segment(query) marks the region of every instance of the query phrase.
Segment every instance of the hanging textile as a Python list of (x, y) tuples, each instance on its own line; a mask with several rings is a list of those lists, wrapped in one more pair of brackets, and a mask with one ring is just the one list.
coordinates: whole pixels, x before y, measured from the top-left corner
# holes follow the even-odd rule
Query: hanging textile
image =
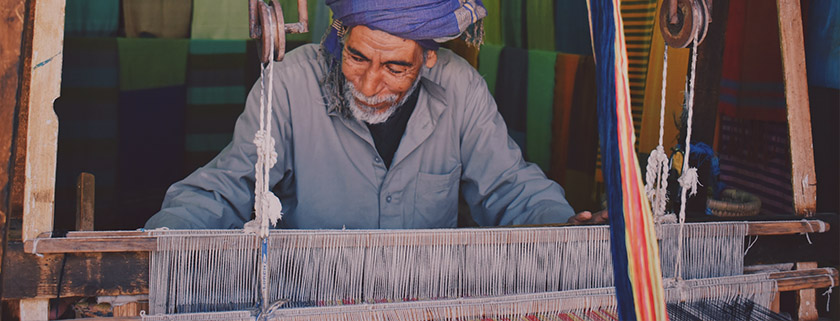
[(540, 166), (544, 172), (548, 172), (551, 165), (552, 116), (554, 92), (555, 63), (558, 55), (553, 51), (528, 50), (528, 75), (526, 121), (526, 159)]
[(309, 0), (316, 3), (315, 10), (309, 12), (310, 31), (312, 43), (320, 43), (325, 34), (328, 27), (331, 22), (331, 14), (330, 10), (326, 5), (324, 0)]
[(185, 113), (185, 170), (191, 171), (205, 164), (221, 151), (231, 140), (235, 121), (243, 109), (247, 91), (252, 84), (246, 83), (245, 69), (246, 63), (246, 40), (191, 40), (187, 69), (187, 107)]
[(248, 2), (239, 0), (194, 0), (191, 33), (190, 37), (193, 39), (215, 39), (236, 40), (249, 39)]
[(499, 111), (508, 127), (509, 134), (526, 154), (526, 116), (528, 76), (528, 51), (524, 49), (513, 47), (506, 47), (500, 52), (498, 74), (496, 84), (495, 97)]
[(573, 0), (559, 0), (554, 2), (555, 40), (555, 47), (557, 51), (568, 53), (583, 55), (592, 55), (592, 49), (589, 28), (589, 22), (586, 5), (585, 1)]
[(484, 44), (478, 54), (478, 71), (484, 78), (487, 84), (487, 86), (491, 94), (495, 94), (495, 89), (497, 78), (499, 63), (499, 59), (502, 48), (501, 46), (489, 44)]
[(568, 155), (568, 148), (569, 142), (572, 138), (570, 134), (571, 113), (573, 106), (573, 101), (575, 93), (575, 81), (582, 56), (565, 54), (557, 54), (556, 57), (554, 75), (554, 88), (552, 124), (551, 123), (552, 132), (550, 164), (550, 169), (547, 171), (548, 177), (565, 186), (566, 171)]
[(628, 60), (623, 29), (618, 8), (619, 0), (589, 0), (589, 6), (597, 65), (598, 101), (598, 118), (604, 178), (607, 189), (611, 247), (619, 318), (623, 320), (667, 320), (657, 240), (653, 227), (651, 209), (645, 194), (638, 161), (633, 144), (634, 138), (628, 76)]
[(574, 83), (574, 93), (570, 115), (569, 128), (568, 155), (574, 155), (567, 158), (566, 177), (561, 185), (567, 187), (575, 187), (566, 189), (566, 198), (575, 210), (580, 211), (584, 210), (597, 211), (602, 209), (600, 194), (596, 192), (596, 161), (599, 143), (597, 113), (597, 88), (594, 58), (590, 56), (583, 56), (580, 60)]
[(502, 38), (504, 45), (520, 48), (524, 48), (525, 44), (525, 28), (523, 20), (524, 16), (523, 8), (524, 6), (523, 0), (500, 0), (501, 18), (501, 26)]
[(192, 1), (188, 0), (124, 0), (122, 4), (123, 6), (123, 15), (126, 36), (132, 38), (185, 38), (189, 37), (190, 24), (190, 16), (192, 9)]
[(831, 88), (840, 89), (840, 2), (828, 0), (812, 0), (808, 8), (807, 20), (803, 21), (805, 25), (805, 48), (807, 73), (809, 85)]
[(501, 23), (502, 15), (500, 1), (502, 0), (485, 0), (483, 3), (487, 11), (487, 15), (483, 20), (483, 25), (485, 34), (484, 43), (487, 44), (500, 45), (504, 44), (502, 37), (502, 28)]
[(628, 71), (632, 112), (637, 151), (647, 152), (650, 150), (639, 150), (638, 145), (641, 129), (644, 106), (645, 89), (648, 64), (655, 18), (657, 17), (657, 3), (661, 1), (651, 0), (642, 1), (621, 1), (621, 14), (624, 25), (624, 34), (626, 41), (628, 60)]
[(69, 37), (111, 37), (116, 36), (119, 24), (119, 8), (120, 4), (119, 0), (73, 0), (66, 1), (65, 16), (65, 35)]
[(183, 170), (184, 142), (184, 114), (186, 102), (185, 71), (189, 39), (158, 39), (118, 38), (120, 74), (119, 119), (119, 165), (117, 169), (118, 198), (121, 217), (144, 217), (158, 210), (169, 185), (185, 176), (187, 172)]
[[(54, 108), (59, 120), (59, 129), (57, 159), (56, 164), (55, 225), (57, 229), (75, 229), (75, 214), (77, 179), (80, 172), (89, 172), (95, 176), (97, 190), (96, 194), (95, 211), (99, 215), (96, 224), (100, 226), (111, 226), (114, 215), (107, 215), (114, 211), (116, 180), (116, 170), (118, 162), (118, 70), (117, 43), (116, 38), (87, 38), (65, 37), (64, 42), (62, 72), (62, 82), (60, 98), (56, 100)], [(142, 225), (144, 219), (138, 218), (133, 225), (122, 225), (126, 228)]]
[(554, 3), (550, 0), (529, 0), (525, 2), (526, 9), (525, 9), (527, 28), (527, 44), (529, 49), (533, 49), (551, 51), (555, 51), (555, 36)]

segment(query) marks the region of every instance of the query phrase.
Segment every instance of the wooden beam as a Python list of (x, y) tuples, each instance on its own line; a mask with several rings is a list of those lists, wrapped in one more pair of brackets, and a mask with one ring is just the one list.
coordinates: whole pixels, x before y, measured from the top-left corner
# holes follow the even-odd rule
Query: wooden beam
[[(797, 290), (796, 297), (798, 320), (803, 321), (810, 321), (817, 320), (819, 316), (815, 306), (816, 302), (816, 294), (815, 287), (807, 287)], [(796, 264), (797, 270), (804, 269), (813, 269), (817, 267), (817, 262), (800, 262)], [(797, 279), (805, 278), (804, 276)], [(832, 281), (832, 285), (834, 285), (834, 281)], [(803, 280), (802, 283), (807, 282)]]
[(749, 222), (748, 235), (785, 235), (805, 233), (820, 233), (830, 230), (830, 224), (817, 220), (801, 220), (799, 221), (781, 221)]
[(799, 265), (804, 269), (798, 270), (770, 273), (769, 278), (777, 281), (778, 287), (778, 291), (782, 292), (791, 291), (796, 291), (808, 289), (828, 288), (833, 285), (837, 286), (840, 282), (840, 274), (836, 268), (816, 268), (816, 263), (808, 265)]
[(95, 178), (93, 174), (85, 172), (82, 172), (79, 176), (77, 181), (76, 216), (76, 231), (94, 231), (94, 215), (95, 193)]
[(783, 63), (787, 116), (790, 138), (790, 146), (794, 208), (797, 215), (808, 217), (813, 215), (816, 211), (816, 191), (817, 179), (815, 171), (808, 90), (801, 9), (799, 0), (777, 0), (778, 17), (781, 51)]
[(75, 297), (138, 295), (148, 294), (149, 254), (141, 252), (125, 253), (88, 253), (46, 254), (41, 258), (23, 252), (21, 243), (9, 243), (7, 258), (17, 263), (7, 267), (6, 273), (2, 273), (4, 299), (40, 299), (55, 298), (58, 294), (62, 297)]

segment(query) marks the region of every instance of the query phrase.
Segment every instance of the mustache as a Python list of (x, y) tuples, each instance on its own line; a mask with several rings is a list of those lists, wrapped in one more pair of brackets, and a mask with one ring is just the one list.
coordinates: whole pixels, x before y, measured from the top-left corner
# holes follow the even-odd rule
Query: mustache
[(398, 95), (394, 94), (387, 95), (381, 96), (367, 96), (357, 90), (351, 81), (346, 81), (346, 90), (356, 99), (368, 105), (377, 105), (383, 103), (394, 103), (398, 100)]

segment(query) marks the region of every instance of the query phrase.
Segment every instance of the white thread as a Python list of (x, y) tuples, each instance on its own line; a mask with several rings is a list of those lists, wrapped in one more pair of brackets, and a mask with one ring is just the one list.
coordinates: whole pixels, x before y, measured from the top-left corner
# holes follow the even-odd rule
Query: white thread
[(663, 143), (664, 131), (664, 122), (666, 99), (667, 77), (667, 67), (668, 47), (666, 43), (664, 48), (661, 93), (659, 132), (659, 138), (657, 147), (650, 153), (646, 170), (646, 183), (645, 187), (647, 196), (651, 202), (654, 216), (659, 223), (659, 218), (664, 216), (667, 203), (667, 197), (668, 173), (670, 166), (669, 160), (664, 151)]
[(826, 301), (826, 310), (828, 313), (829, 309), (831, 300), (830, 301), (830, 296), (833, 291), (833, 287), (835, 287), (835, 284), (834, 279), (832, 275), (832, 269), (828, 268), (824, 268), (824, 269), (828, 274), (828, 276), (831, 282), (831, 286), (821, 295), (826, 296), (827, 296)]
[[(800, 220), (807, 226), (811, 233), (815, 232), (812, 225), (811, 225), (809, 220), (805, 219)], [(809, 234), (809, 232), (804, 232), (799, 234), (804, 234), (806, 237), (807, 242), (808, 240), (809, 245), (813, 245), (813, 243), (810, 239)], [(820, 230), (820, 232), (825, 232), (823, 231), (824, 227), (824, 223), (821, 221), (817, 221), (821, 223)]]
[(40, 239), (41, 238), (37, 237), (33, 240), (33, 246), (32, 250), (33, 254), (40, 258), (43, 258), (44, 256), (44, 255), (37, 252), (37, 246)]
[[(686, 102), (688, 113), (686, 123), (686, 128), (685, 151), (683, 159), (683, 173), (679, 180), (681, 187), (681, 200), (679, 216), (679, 221), (680, 225), (678, 241), (678, 253), (681, 253), (683, 245), (682, 243), (683, 227), (685, 220), (685, 212), (687, 195), (686, 194), (690, 186), (692, 190), (692, 196), (696, 191), (697, 176), (696, 169), (689, 168), (690, 146), (692, 127), (693, 110), (694, 88), (694, 83), (696, 71), (697, 53), (697, 40), (695, 35), (693, 42), (692, 55), (691, 74), (688, 84), (688, 97)], [(676, 270), (675, 277), (679, 280), (682, 278), (681, 273), (682, 263), (678, 260), (676, 266)]]
[(743, 255), (746, 256), (748, 252), (751, 248), (757, 241), (759, 236), (757, 235), (756, 234), (754, 239), (753, 240), (751, 236), (750, 238), (751, 240)]

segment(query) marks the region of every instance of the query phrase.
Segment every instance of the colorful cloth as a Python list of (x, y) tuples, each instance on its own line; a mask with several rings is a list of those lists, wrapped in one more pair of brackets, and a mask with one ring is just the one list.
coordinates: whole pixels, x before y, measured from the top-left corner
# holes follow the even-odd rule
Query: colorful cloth
[(488, 12), (486, 17), (483, 20), (485, 36), (485, 44), (502, 45), (504, 44), (502, 37), (502, 29), (501, 20), (502, 15), (500, 1), (502, 0), (484, 0), (483, 3)]
[[(117, 38), (86, 38), (66, 37), (64, 41), (61, 95), (55, 102), (55, 111), (59, 121), (58, 152), (57, 152), (55, 192), (55, 228), (61, 230), (75, 229), (76, 187), (78, 175), (82, 172), (93, 173), (96, 181), (96, 193), (95, 212), (99, 215), (95, 225), (100, 227), (109, 226), (107, 220), (112, 217), (122, 217), (115, 214), (118, 209), (115, 203), (116, 173), (118, 162), (118, 115), (119, 105)], [(113, 227), (132, 228), (139, 226), (127, 224)], [(136, 219), (142, 222), (142, 216)]]
[(547, 0), (529, 0), (525, 2), (526, 9), (527, 37), (528, 48), (540, 50), (551, 51), (555, 51), (555, 34), (554, 5), (553, 1)]
[(556, 50), (562, 52), (583, 55), (592, 55), (592, 50), (588, 15), (585, 1), (573, 0), (559, 0), (554, 2), (555, 38), (555, 42)]
[(478, 56), (478, 71), (484, 78), (487, 83), (487, 86), (492, 95), (495, 93), (496, 84), (498, 72), (500, 54), (502, 50), (502, 46), (486, 44), (481, 47)]
[(528, 77), (528, 51), (524, 49), (513, 47), (506, 47), (501, 50), (499, 61), (498, 74), (496, 83), (495, 98), (499, 111), (504, 119), (509, 131), (509, 134), (526, 154), (526, 117)]
[(551, 165), (552, 117), (554, 94), (555, 63), (558, 55), (552, 51), (528, 50), (528, 76), (526, 120), (526, 159), (539, 165), (547, 173)]
[(119, 0), (71, 0), (66, 2), (65, 15), (65, 35), (69, 37), (99, 37), (116, 36), (119, 24), (119, 8), (120, 4)]
[(187, 107), (185, 113), (185, 170), (191, 171), (207, 163), (231, 141), (235, 121), (243, 109), (247, 91), (252, 84), (246, 83), (247, 44), (245, 40), (191, 40), (187, 69)]
[[(248, 1), (238, 0), (193, 0), (193, 6), (192, 27), (190, 37), (194, 39), (205, 39), (236, 40), (249, 39), (249, 24)], [(284, 18), (286, 14), (284, 11)]]
[[(639, 136), (642, 132), (641, 128), (644, 108), (645, 92), (649, 55), (652, 41), (651, 37), (657, 16), (658, 17), (656, 8), (659, 1), (651, 0), (621, 2), (621, 13), (624, 26), (624, 32), (627, 51), (629, 84), (634, 130), (636, 137), (636, 147), (638, 152)], [(642, 150), (643, 153), (650, 150)]]
[(600, 198), (600, 194), (596, 189), (596, 167), (598, 155), (598, 141), (599, 137), (597, 123), (597, 86), (595, 76), (595, 64), (592, 56), (583, 56), (580, 61), (574, 83), (574, 94), (570, 116), (568, 150), (567, 155), (574, 155), (567, 158), (566, 178), (560, 185), (574, 188), (566, 189), (566, 196), (572, 206), (579, 211), (585, 210), (596, 211), (603, 209)]
[(188, 0), (123, 0), (123, 14), (126, 36), (132, 38), (185, 38), (189, 37), (190, 24), (190, 16), (192, 9), (192, 1)]
[(552, 127), (551, 156), (550, 168), (547, 172), (550, 178), (565, 186), (566, 171), (568, 154), (568, 147), (570, 138), (570, 132), (571, 114), (575, 92), (575, 82), (582, 57), (577, 55), (557, 54), (556, 58), (554, 76), (554, 87)]
[(129, 90), (147, 89), (183, 85), (185, 81), (185, 69), (189, 44), (189, 39), (153, 39), (131, 38), (117, 38), (119, 54), (120, 74), (120, 89), (124, 91)]

